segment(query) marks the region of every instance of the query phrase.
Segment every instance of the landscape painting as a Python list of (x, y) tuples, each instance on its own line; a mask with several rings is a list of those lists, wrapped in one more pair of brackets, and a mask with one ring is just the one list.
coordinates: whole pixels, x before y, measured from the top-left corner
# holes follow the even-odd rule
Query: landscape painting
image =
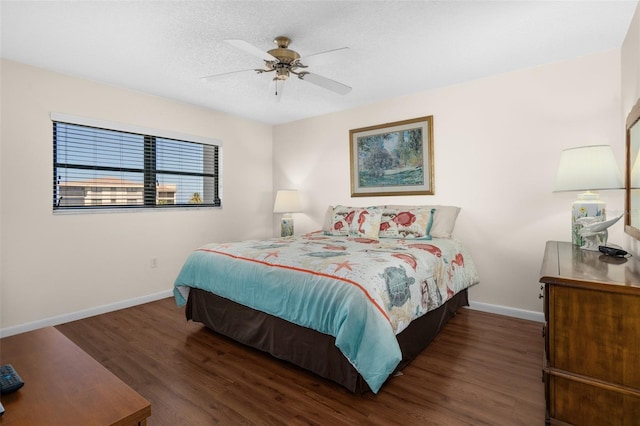
[(433, 195), (433, 115), (414, 119), (357, 129), (350, 130), (351, 176), (351, 196), (411, 195)]

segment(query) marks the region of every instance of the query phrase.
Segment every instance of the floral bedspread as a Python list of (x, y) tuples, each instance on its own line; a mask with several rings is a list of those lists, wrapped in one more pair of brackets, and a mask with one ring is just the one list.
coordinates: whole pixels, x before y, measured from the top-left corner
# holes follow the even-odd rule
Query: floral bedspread
[(441, 305), (458, 292), (479, 282), (477, 271), (465, 246), (454, 239), (417, 240), (413, 239), (371, 239), (325, 236), (321, 232), (302, 236), (206, 245), (197, 249), (190, 255), (175, 282), (174, 294), (178, 305), (185, 304), (190, 287), (201, 288), (236, 302), (335, 337), (337, 345), (376, 393), (402, 358), (395, 335), (405, 329), (412, 320)]

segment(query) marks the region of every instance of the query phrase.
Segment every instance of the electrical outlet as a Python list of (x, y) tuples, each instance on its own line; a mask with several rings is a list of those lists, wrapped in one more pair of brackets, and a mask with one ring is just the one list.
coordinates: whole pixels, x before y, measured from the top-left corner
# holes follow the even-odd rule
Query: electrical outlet
[(150, 263), (150, 267), (153, 268), (157, 268), (158, 260), (157, 258), (151, 258)]

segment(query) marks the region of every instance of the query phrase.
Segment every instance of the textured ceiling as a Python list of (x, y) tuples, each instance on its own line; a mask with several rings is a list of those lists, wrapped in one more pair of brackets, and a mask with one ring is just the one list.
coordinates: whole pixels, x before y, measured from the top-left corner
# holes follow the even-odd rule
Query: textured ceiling
[[(495, 74), (568, 59), (621, 47), (636, 6), (636, 1), (229, 1), (11, 1), (1, 0), (1, 57), (75, 76), (163, 96), (273, 124), (282, 123), (350, 108), (388, 98), (476, 79)], [(304, 56), (341, 47), (349, 47), (349, 55), (342, 61), (315, 65), (310, 71), (351, 86), (353, 90), (344, 97), (295, 78), (288, 80), (281, 103), (268, 91), (270, 75), (258, 75), (252, 72), (232, 74), (212, 81), (202, 81), (202, 76), (261, 67), (262, 60), (225, 43), (224, 39), (242, 39), (266, 51), (274, 47), (272, 39), (280, 34), (293, 39), (290, 47)]]

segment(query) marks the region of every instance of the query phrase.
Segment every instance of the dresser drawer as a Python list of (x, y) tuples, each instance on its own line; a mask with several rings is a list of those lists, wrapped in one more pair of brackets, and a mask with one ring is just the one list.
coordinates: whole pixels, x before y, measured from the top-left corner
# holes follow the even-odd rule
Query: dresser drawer
[(547, 349), (550, 356), (550, 366), (559, 369), (618, 385), (640, 389), (640, 369), (638, 365), (640, 358), (640, 328), (638, 324), (640, 317), (640, 295), (632, 295), (560, 285), (552, 285), (549, 291), (550, 318), (546, 332)]
[(600, 386), (550, 374), (545, 376), (549, 394), (548, 403), (549, 415), (551, 419), (576, 425), (590, 425), (627, 426), (638, 425), (640, 421), (640, 395), (626, 392), (622, 392), (618, 389), (610, 389), (605, 386)]

